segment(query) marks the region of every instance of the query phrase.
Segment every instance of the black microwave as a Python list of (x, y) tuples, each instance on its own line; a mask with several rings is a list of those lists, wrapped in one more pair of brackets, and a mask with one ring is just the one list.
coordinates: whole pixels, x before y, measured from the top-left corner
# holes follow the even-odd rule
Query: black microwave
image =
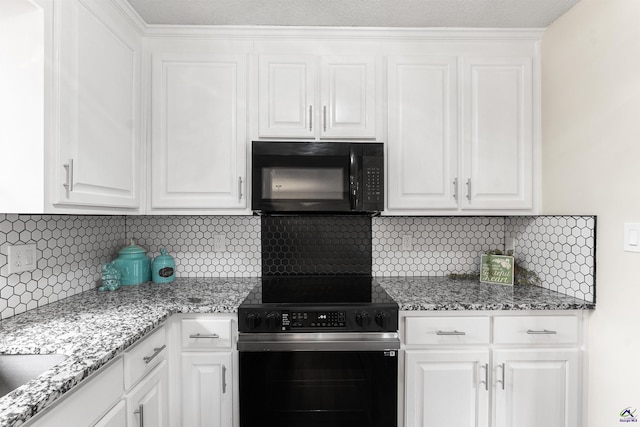
[(384, 210), (384, 152), (383, 143), (318, 142), (296, 142), (252, 141), (252, 210), (265, 213), (325, 212), (330, 213), (376, 213)]

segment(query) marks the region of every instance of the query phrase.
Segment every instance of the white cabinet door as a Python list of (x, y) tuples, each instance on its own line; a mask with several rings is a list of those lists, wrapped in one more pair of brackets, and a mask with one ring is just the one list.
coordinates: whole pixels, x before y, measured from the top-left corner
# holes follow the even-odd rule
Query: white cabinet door
[(259, 137), (304, 138), (374, 138), (376, 134), (376, 60), (374, 56), (328, 56), (265, 54), (259, 56)]
[(578, 362), (579, 358), (577, 349), (534, 349), (530, 350), (494, 350), (494, 379), (493, 383), (495, 407), (494, 422), (495, 427), (578, 427), (578, 400), (581, 393), (578, 380)]
[(141, 93), (140, 89), (142, 37), (108, 3), (97, 0), (69, 0), (56, 3), (59, 19), (55, 29), (59, 42), (59, 66), (54, 97), (56, 101), (54, 123), (59, 123), (59, 133), (53, 155), (53, 182), (52, 200), (53, 204), (95, 206), (125, 208), (138, 208), (140, 204)]
[(240, 210), (246, 208), (246, 79), (246, 55), (241, 55), (157, 53), (153, 55), (152, 74), (152, 116), (151, 209), (223, 209)]
[(126, 402), (123, 400), (121, 400), (106, 414), (92, 427), (121, 427), (126, 426)]
[(371, 56), (322, 56), (321, 61), (321, 126), (320, 133), (321, 137), (334, 138), (374, 138), (376, 130), (375, 125), (376, 109), (375, 88), (375, 58)]
[(316, 104), (315, 94), (316, 74), (316, 57), (309, 55), (260, 55), (259, 62), (259, 136), (264, 137), (290, 137), (311, 138), (315, 136), (315, 126), (314, 119)]
[(159, 365), (142, 380), (127, 396), (127, 409), (128, 413), (127, 422), (127, 427), (168, 427), (168, 397), (167, 390), (168, 384), (167, 361), (162, 361)]
[(213, 353), (190, 353), (184, 352), (182, 358), (182, 427), (232, 427), (233, 410), (232, 395), (232, 354), (227, 352)]
[(441, 351), (437, 350), (406, 350), (405, 427), (457, 426), (462, 427), (487, 427), (489, 418), (489, 350), (472, 351), (456, 350)]
[(463, 169), (461, 186), (465, 196), (461, 198), (463, 209), (533, 209), (533, 93), (532, 58), (511, 58), (462, 58), (462, 67)]
[(388, 210), (458, 209), (456, 184), (458, 174), (457, 67), (456, 57), (430, 57), (413, 56), (409, 57), (388, 57)]

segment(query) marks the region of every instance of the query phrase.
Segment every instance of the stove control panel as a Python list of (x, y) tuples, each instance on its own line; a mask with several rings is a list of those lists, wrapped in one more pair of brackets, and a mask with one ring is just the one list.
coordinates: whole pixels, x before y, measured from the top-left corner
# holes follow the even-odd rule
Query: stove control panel
[(397, 310), (390, 313), (384, 310), (374, 310), (308, 309), (293, 309), (289, 310), (277, 309), (263, 310), (265, 309), (239, 310), (239, 331), (244, 332), (270, 332), (337, 331), (397, 331)]
[[(293, 312), (287, 312), (291, 318), (288, 326), (283, 321), (283, 330), (287, 326), (291, 329), (320, 328), (344, 328), (346, 325), (346, 312), (342, 311), (291, 311)], [(283, 311), (283, 316), (286, 314)]]

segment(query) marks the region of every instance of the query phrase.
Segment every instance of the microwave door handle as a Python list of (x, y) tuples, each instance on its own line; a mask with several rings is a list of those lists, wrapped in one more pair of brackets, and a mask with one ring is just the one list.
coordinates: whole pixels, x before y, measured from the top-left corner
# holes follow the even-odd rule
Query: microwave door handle
[(358, 209), (358, 187), (357, 154), (351, 149), (350, 156), (350, 185), (349, 189), (350, 207), (351, 210), (355, 210)]
[(356, 208), (356, 190), (355, 192), (356, 185), (355, 176), (351, 174), (350, 178), (348, 194), (350, 207), (350, 210), (355, 210)]
[(355, 210), (360, 209), (359, 196), (359, 183), (357, 179), (354, 184), (354, 188), (353, 192), (354, 196), (354, 208), (357, 209)]

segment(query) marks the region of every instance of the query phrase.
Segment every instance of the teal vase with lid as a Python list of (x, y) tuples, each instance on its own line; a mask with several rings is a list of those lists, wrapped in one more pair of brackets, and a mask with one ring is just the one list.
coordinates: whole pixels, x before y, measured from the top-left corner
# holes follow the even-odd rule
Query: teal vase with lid
[(155, 283), (172, 283), (175, 279), (175, 272), (176, 268), (174, 259), (169, 255), (167, 253), (165, 249), (161, 248), (160, 250), (161, 254), (154, 259), (152, 266), (152, 281)]
[(113, 263), (117, 269), (121, 272), (121, 285), (137, 285), (151, 280), (151, 260), (146, 254), (146, 250), (140, 246), (136, 245), (132, 238), (130, 244), (119, 251), (119, 255)]

